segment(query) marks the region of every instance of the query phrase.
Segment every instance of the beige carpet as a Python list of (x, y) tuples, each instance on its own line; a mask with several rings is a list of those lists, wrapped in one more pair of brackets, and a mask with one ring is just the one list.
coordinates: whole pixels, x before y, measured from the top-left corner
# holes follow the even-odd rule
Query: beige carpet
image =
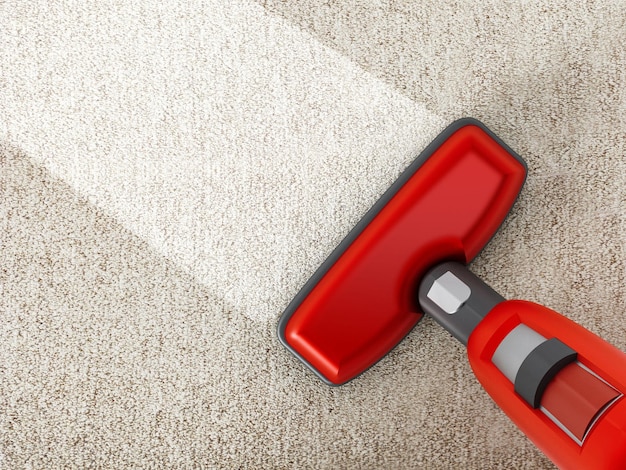
[(479, 117), (527, 160), (531, 174), (511, 217), (473, 265), (475, 271), (508, 297), (533, 299), (562, 312), (626, 351), (626, 5), (619, 1), (576, 2), (426, 1), (167, 1), (78, 1), (24, 2), (0, 1), (0, 468), (426, 468), (552, 468), (550, 463), (495, 406), (474, 379), (460, 344), (427, 318), (390, 355), (358, 379), (341, 388), (327, 388), (283, 349), (275, 335), (276, 320), (293, 295), (398, 174), (447, 123), (461, 116)]

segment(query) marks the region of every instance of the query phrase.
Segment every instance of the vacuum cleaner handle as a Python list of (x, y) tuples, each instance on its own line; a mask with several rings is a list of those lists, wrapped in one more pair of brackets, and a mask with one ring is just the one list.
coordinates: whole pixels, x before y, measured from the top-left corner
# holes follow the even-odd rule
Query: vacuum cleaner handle
[(626, 354), (579, 325), (556, 312), (532, 302), (504, 299), (461, 264), (452, 262), (439, 265), (426, 275), (419, 289), (419, 300), (425, 312), (430, 314), (466, 346), (470, 363), (478, 379), (490, 396), (532, 441), (558, 466), (565, 469), (626, 469)]

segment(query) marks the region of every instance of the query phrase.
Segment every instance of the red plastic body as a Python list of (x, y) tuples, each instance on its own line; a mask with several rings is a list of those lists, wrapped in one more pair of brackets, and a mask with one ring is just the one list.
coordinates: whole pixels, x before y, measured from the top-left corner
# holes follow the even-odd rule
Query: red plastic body
[(546, 338), (556, 337), (578, 352), (578, 361), (599, 376), (622, 394), (626, 393), (626, 354), (574, 322), (547, 308), (527, 301), (505, 301), (493, 308), (470, 335), (467, 350), (471, 365), (479, 381), (494, 400), (531, 440), (559, 467), (565, 469), (626, 469), (626, 397), (619, 398), (608, 407), (591, 428), (581, 446), (569, 437), (539, 409), (534, 409), (514, 392), (513, 385), (496, 367), (491, 360), (497, 346), (508, 333), (522, 322)]
[(408, 333), (422, 316), (416, 301), (417, 286), (422, 275), (431, 266), (444, 260), (456, 260), (467, 263), (482, 249), (499, 227), (516, 199), (525, 179), (526, 169), (508, 150), (478, 125), (467, 125), (458, 129), (440, 145), (387, 203), (323, 276), (294, 311), (289, 313), (280, 339), (331, 384), (341, 384), (355, 377), (380, 359)]

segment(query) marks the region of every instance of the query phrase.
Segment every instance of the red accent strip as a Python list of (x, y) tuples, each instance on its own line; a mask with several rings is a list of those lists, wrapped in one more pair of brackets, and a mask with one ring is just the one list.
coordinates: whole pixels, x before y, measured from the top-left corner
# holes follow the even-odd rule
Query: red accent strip
[(560, 421), (576, 437), (582, 441), (594, 419), (603, 409), (607, 404), (619, 396), (619, 392), (575, 363), (572, 363), (561, 370), (548, 385), (542, 397), (541, 405)]

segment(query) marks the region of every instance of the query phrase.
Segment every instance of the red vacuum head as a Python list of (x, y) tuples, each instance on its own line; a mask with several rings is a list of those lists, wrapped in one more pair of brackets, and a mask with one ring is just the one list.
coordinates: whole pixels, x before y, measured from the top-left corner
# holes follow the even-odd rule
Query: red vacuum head
[(284, 345), (330, 385), (340, 385), (350, 380), (377, 362), (399, 342), (422, 317), (417, 299), (417, 291), (421, 277), (434, 264), (449, 260), (467, 263), (475, 257), (495, 233), (515, 201), (525, 179), (526, 167), (524, 161), (481, 123), (472, 119), (463, 119), (453, 123), (440, 134), (408, 168), (349, 234), (306, 284), (283, 313), (278, 326), (279, 337)]

